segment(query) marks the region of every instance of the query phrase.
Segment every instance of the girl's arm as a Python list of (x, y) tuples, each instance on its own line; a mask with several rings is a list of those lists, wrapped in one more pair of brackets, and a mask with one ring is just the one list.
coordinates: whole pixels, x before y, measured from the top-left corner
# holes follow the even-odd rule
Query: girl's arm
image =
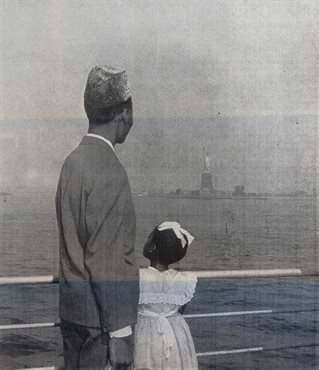
[(185, 305), (181, 306), (178, 311), (180, 314), (184, 314), (185, 309), (187, 305), (186, 303)]

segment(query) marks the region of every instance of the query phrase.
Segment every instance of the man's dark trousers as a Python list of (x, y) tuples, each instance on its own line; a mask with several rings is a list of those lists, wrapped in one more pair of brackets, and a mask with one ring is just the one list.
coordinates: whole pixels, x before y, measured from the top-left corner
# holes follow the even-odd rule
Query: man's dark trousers
[(105, 370), (108, 360), (108, 348), (109, 336), (100, 329), (98, 328), (91, 328), (61, 320), (61, 330), (63, 341), (63, 346), (65, 366), (65, 370), (76, 370), (80, 369), (91, 370)]

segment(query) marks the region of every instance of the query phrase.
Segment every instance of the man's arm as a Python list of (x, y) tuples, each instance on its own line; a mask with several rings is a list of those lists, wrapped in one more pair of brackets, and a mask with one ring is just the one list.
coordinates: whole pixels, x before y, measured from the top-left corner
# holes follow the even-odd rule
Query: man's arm
[[(90, 276), (90, 282), (100, 314), (100, 318), (103, 329), (109, 333), (135, 324), (137, 314), (138, 292), (138, 283), (135, 266), (127, 264), (125, 253), (125, 244), (127, 240), (130, 221), (135, 229), (134, 211), (127, 209), (126, 194), (130, 190), (125, 176), (115, 168), (108, 171), (108, 177), (101, 176), (96, 179), (94, 185), (87, 199), (86, 214), (86, 220), (89, 238), (85, 247), (84, 258), (85, 266)], [(127, 219), (127, 214), (131, 211), (133, 219)], [(123, 225), (124, 220), (129, 225)]]
[(178, 309), (178, 312), (183, 315), (186, 308), (186, 304), (182, 306)]

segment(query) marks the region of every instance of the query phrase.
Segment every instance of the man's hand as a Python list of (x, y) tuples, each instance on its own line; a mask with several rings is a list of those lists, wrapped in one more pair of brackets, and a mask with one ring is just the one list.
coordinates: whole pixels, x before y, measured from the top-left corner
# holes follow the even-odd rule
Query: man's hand
[(128, 336), (119, 338), (115, 337), (111, 338), (109, 342), (109, 354), (110, 362), (112, 366), (112, 369), (117, 370), (126, 369), (132, 364), (133, 360), (133, 346), (134, 338), (132, 334)]

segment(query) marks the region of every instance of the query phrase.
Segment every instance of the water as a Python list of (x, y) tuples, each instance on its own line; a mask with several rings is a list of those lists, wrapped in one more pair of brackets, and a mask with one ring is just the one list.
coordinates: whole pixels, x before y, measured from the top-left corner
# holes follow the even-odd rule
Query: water
[[(140, 254), (144, 240), (155, 225), (165, 220), (177, 220), (196, 237), (187, 256), (180, 264), (180, 268), (200, 269), (300, 268), (309, 273), (316, 271), (317, 260), (313, 202), (313, 198), (275, 198), (242, 200), (236, 199), (210, 200), (134, 197), (137, 214), (137, 257), (141, 266), (148, 264)], [(200, 358), (200, 369), (237, 370), (241, 369), (282, 370), (319, 369), (316, 353), (318, 349), (314, 344), (319, 343), (318, 332), (318, 301), (319, 285), (317, 279), (302, 279), (215, 280), (200, 282), (192, 303), (188, 305), (186, 313), (216, 312), (269, 309), (295, 312), (256, 316), (246, 316), (198, 319), (190, 319), (189, 323), (198, 352), (262, 346), (266, 350), (259, 353)], [(0, 267), (2, 276), (51, 274), (57, 271), (57, 235), (53, 194), (39, 193), (19, 193), (1, 205), (1, 256)], [(38, 329), (0, 332), (0, 369), (6, 369), (62, 364), (62, 350), (59, 329)], [(1, 287), (0, 324), (57, 321), (57, 285)]]
[[(200, 358), (200, 369), (233, 370), (247, 369), (262, 370), (314, 370), (319, 368), (315, 343), (319, 344), (318, 332), (318, 307), (319, 285), (317, 279), (282, 279), (265, 279), (200, 281), (193, 299), (186, 309), (185, 313), (231, 312), (237, 311), (270, 309), (280, 311), (291, 311), (290, 313), (210, 318), (201, 319), (197, 318), (188, 319), (197, 352), (214, 351), (263, 346), (264, 352)], [(0, 359), (1, 369), (14, 369), (26, 367), (62, 365), (62, 349), (59, 329), (43, 328), (0, 332)], [(26, 285), (18, 287), (1, 287), (0, 322), (4, 324), (57, 321), (58, 285)]]
[[(141, 252), (145, 239), (154, 226), (166, 220), (177, 220), (196, 237), (186, 257), (180, 264), (180, 268), (221, 270), (228, 269), (275, 268), (300, 268), (309, 273), (317, 271), (317, 263), (314, 215), (314, 200), (310, 197), (299, 198), (291, 197), (282, 198), (276, 197), (264, 199), (219, 199), (213, 200), (134, 197), (137, 216), (137, 237), (136, 244), (138, 263), (143, 266), (147, 264)], [(1, 251), (0, 272), (2, 276), (51, 274), (57, 271), (58, 253), (58, 239), (55, 216), (54, 194), (41, 193), (13, 194), (12, 200), (1, 204), (0, 217), (1, 237), (0, 241)]]

